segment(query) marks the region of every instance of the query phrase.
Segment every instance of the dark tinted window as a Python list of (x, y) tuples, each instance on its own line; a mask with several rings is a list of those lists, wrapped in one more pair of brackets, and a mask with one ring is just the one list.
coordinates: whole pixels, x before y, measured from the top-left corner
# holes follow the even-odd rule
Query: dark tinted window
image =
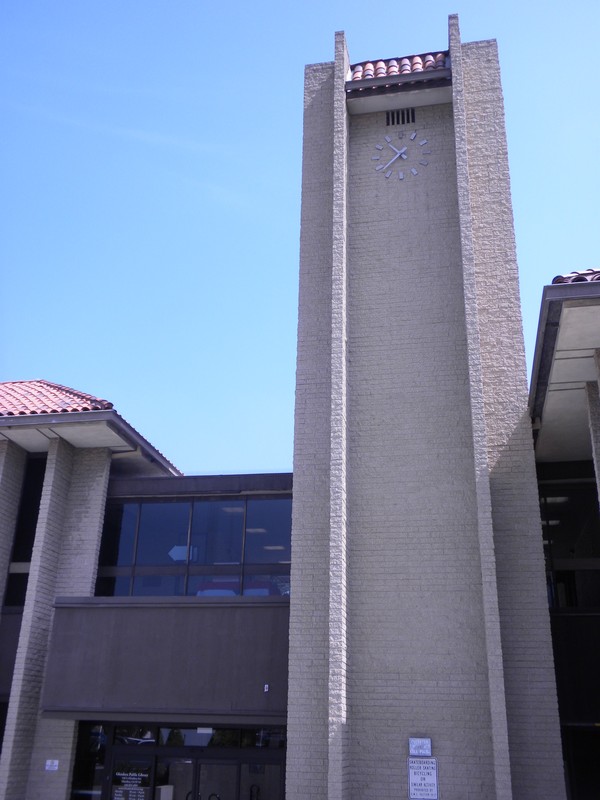
[(194, 502), (191, 542), (190, 563), (202, 565), (237, 564), (241, 563), (244, 522), (245, 500), (214, 500), (198, 501)]
[(11, 560), (17, 562), (30, 562), (31, 558), (39, 510), (46, 464), (46, 458), (30, 458), (27, 463), (24, 478), (23, 488), (16, 528), (12, 556)]
[(188, 533), (190, 510), (190, 503), (184, 502), (141, 503), (141, 507), (136, 560), (136, 564), (143, 565), (170, 565), (187, 562)]
[(289, 595), (291, 516), (291, 497), (222, 498), (171, 499), (143, 501), (109, 501), (106, 512), (96, 589), (97, 596), (172, 596), (185, 595), (209, 597), (241, 595), (259, 597)]
[(274, 563), (288, 563), (291, 559), (291, 498), (270, 498), (268, 499), (249, 499), (247, 503), (246, 537), (245, 548), (245, 562), (257, 564)]
[(138, 511), (138, 503), (126, 503), (124, 504), (108, 504), (106, 513), (99, 564), (105, 566), (130, 566), (133, 562), (135, 537), (137, 525)]

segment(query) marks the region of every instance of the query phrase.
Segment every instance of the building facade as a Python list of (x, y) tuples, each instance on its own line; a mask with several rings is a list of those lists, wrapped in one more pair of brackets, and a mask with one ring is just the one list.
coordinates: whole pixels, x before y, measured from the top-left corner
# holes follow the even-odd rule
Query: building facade
[(448, 51), (351, 65), (342, 33), (336, 37), (335, 62), (310, 66), (306, 70), (297, 388), (295, 433), (292, 586), (287, 778), (287, 798), (397, 797), (410, 782), (416, 796), (435, 796), (435, 775), (420, 789), (415, 763), (410, 761), (410, 739), (426, 739), (442, 798), (564, 798), (559, 731), (527, 392), (499, 65), (495, 42), (461, 43), (457, 17), (450, 18)]
[(109, 402), (43, 381), (0, 384), (0, 476), (2, 608), (0, 619), (0, 703), (3, 739), (0, 763), (0, 796), (3, 800), (95, 797), (104, 800), (189, 800), (193, 797), (248, 797), (279, 800), (284, 792), (291, 523), (291, 474), (186, 478), (116, 413)]
[[(0, 765), (0, 800), (345, 800), (363, 797), (510, 800), (565, 799), (561, 724), (570, 800), (598, 797), (600, 782), (591, 765), (598, 742), (594, 679), (600, 659), (595, 647), (600, 549), (596, 460), (600, 451), (598, 308), (596, 272), (545, 289), (529, 411), (498, 58), (494, 42), (461, 43), (457, 17), (450, 17), (448, 50), (381, 61), (350, 63), (343, 34), (336, 34), (335, 61), (306, 68), (293, 506), (291, 474), (185, 477), (105, 401), (42, 380), (0, 384), (0, 719), (3, 731)], [(540, 515), (531, 423), (533, 417), (542, 507)]]

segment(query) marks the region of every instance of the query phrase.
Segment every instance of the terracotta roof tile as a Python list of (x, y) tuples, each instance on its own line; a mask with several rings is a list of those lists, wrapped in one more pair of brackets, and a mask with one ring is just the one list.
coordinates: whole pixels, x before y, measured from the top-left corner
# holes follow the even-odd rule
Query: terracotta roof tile
[(588, 269), (581, 271), (574, 271), (568, 274), (556, 276), (552, 281), (552, 284), (561, 284), (583, 282), (591, 282), (600, 281), (600, 269)]
[(371, 62), (361, 62), (351, 67), (351, 80), (354, 81), (385, 77), (421, 73), (449, 68), (449, 53), (447, 52), (431, 53), (376, 61), (375, 65)]
[(113, 408), (113, 404), (109, 402), (64, 386), (43, 380), (32, 380), (0, 383), (0, 416), (14, 416), (106, 410)]

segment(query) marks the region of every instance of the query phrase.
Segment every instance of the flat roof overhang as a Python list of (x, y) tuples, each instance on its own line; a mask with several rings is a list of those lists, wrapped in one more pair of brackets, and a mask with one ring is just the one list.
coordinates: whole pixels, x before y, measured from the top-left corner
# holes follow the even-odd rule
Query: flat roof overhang
[(345, 82), (348, 114), (354, 115), (407, 108), (452, 103), (451, 69), (446, 68), (427, 72), (350, 81)]
[(132, 427), (114, 410), (5, 416), (0, 417), (0, 441), (9, 440), (29, 453), (47, 453), (51, 439), (61, 438), (76, 448), (108, 448), (113, 455), (118, 472), (152, 475), (181, 475), (182, 473)]
[(585, 387), (587, 382), (596, 381), (598, 376), (594, 360), (595, 349), (600, 349), (600, 282), (585, 282), (545, 286), (543, 290), (529, 401), (530, 412), (534, 425), (536, 458), (537, 462), (584, 461), (592, 458)]

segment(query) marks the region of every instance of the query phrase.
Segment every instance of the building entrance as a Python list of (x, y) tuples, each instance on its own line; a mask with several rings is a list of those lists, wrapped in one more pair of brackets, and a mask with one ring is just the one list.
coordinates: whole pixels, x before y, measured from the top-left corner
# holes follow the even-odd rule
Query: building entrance
[(157, 765), (154, 796), (155, 800), (283, 800), (281, 764), (254, 764), (214, 762), (197, 759), (175, 759), (160, 760)]
[(164, 728), (104, 725), (81, 723), (71, 798), (75, 800), (92, 797), (102, 800), (284, 800), (285, 728), (263, 728), (223, 729), (208, 727), (183, 728), (175, 727)]

